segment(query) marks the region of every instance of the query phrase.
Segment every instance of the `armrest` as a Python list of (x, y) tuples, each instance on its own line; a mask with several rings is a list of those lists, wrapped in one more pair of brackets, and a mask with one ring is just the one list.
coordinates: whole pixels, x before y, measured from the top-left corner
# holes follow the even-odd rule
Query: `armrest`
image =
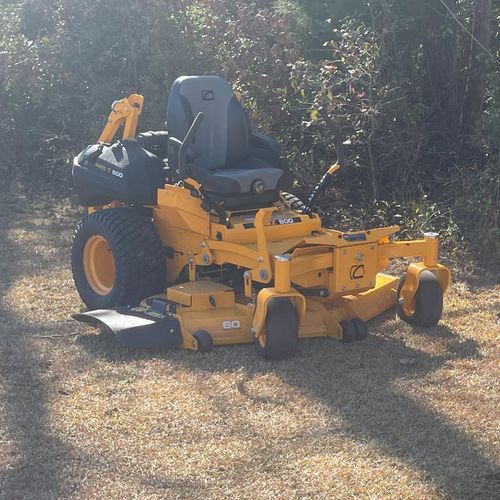
[(167, 131), (148, 131), (137, 134), (136, 139), (139, 145), (143, 148), (159, 157), (163, 159), (167, 157), (168, 153), (168, 139), (169, 139)]
[(251, 138), (252, 146), (262, 149), (266, 149), (274, 152), (279, 155), (281, 155), (281, 150), (280, 146), (278, 142), (272, 138), (266, 135), (256, 131), (252, 131)]
[(259, 158), (269, 163), (276, 168), (285, 169), (286, 167), (286, 162), (282, 155), (280, 146), (277, 141), (268, 136), (265, 135), (258, 132), (252, 131), (251, 142), (251, 152), (252, 156)]
[(171, 147), (177, 152), (179, 147), (182, 146), (182, 141), (174, 137), (169, 137), (168, 142), (168, 147), (171, 148)]
[(170, 169), (174, 172), (177, 168), (178, 162), (178, 152), (183, 142), (173, 136), (168, 138), (167, 155)]

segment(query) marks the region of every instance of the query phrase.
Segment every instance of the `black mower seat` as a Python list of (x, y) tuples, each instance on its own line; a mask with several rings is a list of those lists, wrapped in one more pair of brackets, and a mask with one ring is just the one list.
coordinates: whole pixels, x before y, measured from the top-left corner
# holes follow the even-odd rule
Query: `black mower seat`
[[(211, 194), (212, 198), (222, 203), (225, 208), (233, 210), (267, 206), (278, 199), (280, 189), (289, 189), (292, 179), (283, 159), (277, 142), (267, 136), (252, 131), (246, 113), (234, 95), (230, 86), (223, 78), (216, 76), (183, 76), (174, 81), (168, 101), (167, 122), (169, 137), (183, 140), (196, 115), (200, 112), (204, 114), (204, 118), (196, 132), (194, 142), (188, 150), (188, 175), (200, 183), (205, 190)], [(177, 149), (169, 147), (168, 156), (169, 167), (174, 171), (178, 169)]]

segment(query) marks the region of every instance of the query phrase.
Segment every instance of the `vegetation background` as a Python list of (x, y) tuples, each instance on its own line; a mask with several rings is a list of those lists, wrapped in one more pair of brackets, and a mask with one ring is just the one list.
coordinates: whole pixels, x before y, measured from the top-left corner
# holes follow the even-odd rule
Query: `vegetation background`
[[(0, 499), (109, 498), (267, 499), (328, 498), (500, 499), (500, 363), (500, 279), (492, 267), (500, 263), (499, 199), (500, 195), (500, 1), (487, 0), (225, 0), (0, 0)], [(371, 334), (364, 342), (345, 343), (322, 339), (303, 340), (294, 359), (270, 364), (256, 356), (252, 345), (226, 346), (209, 352), (127, 350), (89, 327), (77, 326), (71, 316), (82, 306), (71, 275), (68, 252), (78, 210), (69, 169), (73, 156), (100, 134), (112, 101), (135, 91), (146, 96), (141, 129), (163, 129), (168, 89), (179, 74), (222, 73), (240, 92), (256, 126), (280, 139), (296, 175), (296, 193), (304, 196), (331, 162), (342, 161), (335, 188), (322, 207), (332, 223), (343, 228), (399, 223), (406, 237), (434, 228), (442, 232), (445, 263), (453, 264), (453, 285), (447, 294), (443, 320), (429, 331), (409, 326), (389, 311), (369, 323)]]
[(146, 96), (141, 128), (163, 129), (168, 89), (179, 74), (223, 74), (242, 95), (245, 106), (250, 109), (254, 125), (280, 139), (296, 176), (296, 193), (306, 194), (329, 164), (339, 159), (343, 166), (337, 180), (337, 190), (323, 204), (333, 223), (346, 227), (399, 223), (408, 236), (430, 228), (440, 230), (449, 254), (466, 252), (488, 265), (500, 262), (499, 206), (500, 202), (500, 5), (489, 0), (183, 0), (1, 0), (0, 11), (0, 192), (48, 192), (60, 198), (72, 193), (69, 164), (74, 154), (98, 136), (112, 101), (135, 91)]

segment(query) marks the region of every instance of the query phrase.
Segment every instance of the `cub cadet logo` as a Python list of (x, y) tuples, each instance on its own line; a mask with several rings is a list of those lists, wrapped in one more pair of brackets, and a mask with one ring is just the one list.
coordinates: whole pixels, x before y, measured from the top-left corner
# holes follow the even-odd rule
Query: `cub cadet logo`
[(240, 327), (240, 321), (238, 320), (225, 320), (227, 321), (223, 321), (222, 325), (224, 330), (237, 329), (241, 328)]
[(363, 278), (365, 274), (365, 268), (364, 264), (359, 264), (361, 265), (355, 265), (351, 267), (350, 272), (350, 276), (351, 280), (355, 280)]

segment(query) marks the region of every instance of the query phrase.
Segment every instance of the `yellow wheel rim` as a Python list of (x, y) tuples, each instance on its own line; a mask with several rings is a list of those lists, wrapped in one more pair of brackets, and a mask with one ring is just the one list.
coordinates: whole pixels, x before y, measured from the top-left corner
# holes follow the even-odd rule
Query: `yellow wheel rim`
[(83, 251), (83, 264), (85, 276), (89, 285), (94, 292), (99, 295), (106, 295), (110, 293), (113, 287), (115, 279), (115, 264), (112, 252), (105, 238), (99, 235), (92, 235), (86, 242)]

